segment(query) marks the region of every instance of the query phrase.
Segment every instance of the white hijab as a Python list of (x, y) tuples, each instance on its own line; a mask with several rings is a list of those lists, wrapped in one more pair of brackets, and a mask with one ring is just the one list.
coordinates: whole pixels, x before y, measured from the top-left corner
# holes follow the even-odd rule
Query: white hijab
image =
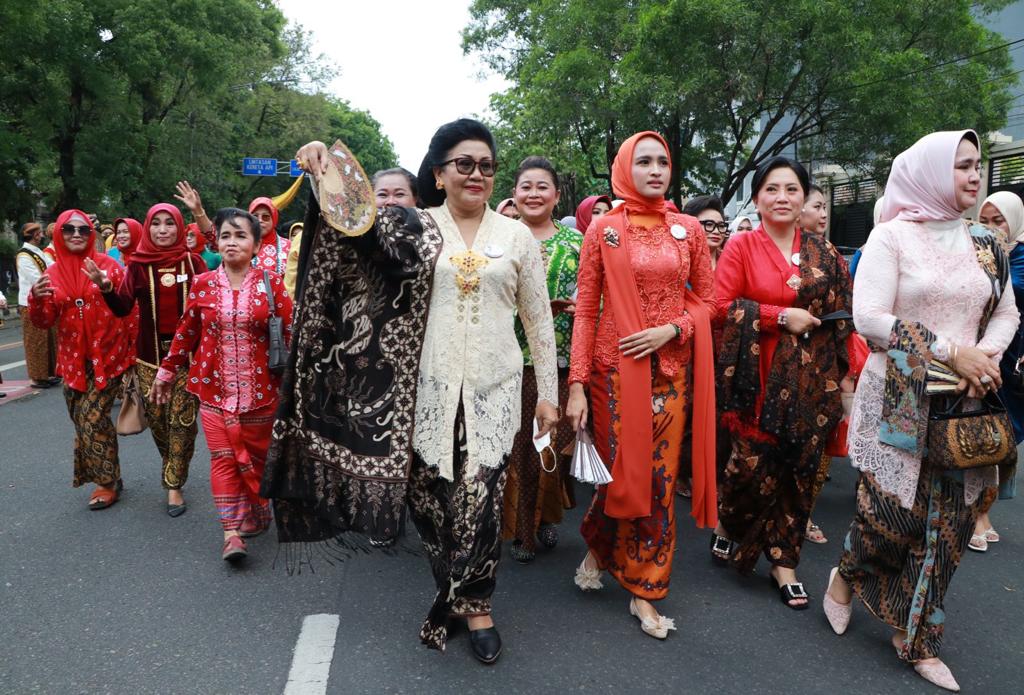
[(999, 191), (988, 196), (984, 201), (980, 209), (989, 203), (997, 209), (1007, 221), (1009, 229), (1008, 241), (1013, 242), (1020, 241), (1024, 233), (1024, 201), (1016, 194), (1009, 191)]

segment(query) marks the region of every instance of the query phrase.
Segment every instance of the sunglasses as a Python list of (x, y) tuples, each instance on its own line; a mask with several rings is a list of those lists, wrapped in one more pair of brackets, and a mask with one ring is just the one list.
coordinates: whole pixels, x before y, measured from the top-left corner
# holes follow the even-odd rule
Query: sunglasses
[(716, 222), (712, 220), (705, 220), (700, 222), (701, 225), (706, 233), (711, 233), (717, 230), (720, 233), (725, 234), (728, 230), (728, 223), (724, 222)]
[(73, 237), (76, 233), (83, 237), (88, 237), (91, 230), (91, 228), (87, 225), (76, 226), (71, 224), (65, 224), (61, 226), (61, 231), (64, 236)]
[(468, 157), (460, 157), (448, 160), (441, 163), (442, 167), (454, 162), (457, 172), (463, 175), (471, 175), (476, 168), (479, 168), (481, 175), (489, 178), (494, 176), (499, 165), (493, 160), (487, 159), (477, 161), (472, 158)]

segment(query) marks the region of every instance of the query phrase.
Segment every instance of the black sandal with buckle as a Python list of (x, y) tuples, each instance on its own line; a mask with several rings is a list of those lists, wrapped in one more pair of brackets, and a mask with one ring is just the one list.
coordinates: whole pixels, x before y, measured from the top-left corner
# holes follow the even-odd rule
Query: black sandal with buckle
[[(773, 584), (779, 591), (781, 601), (789, 608), (793, 610), (805, 610), (809, 608), (810, 602), (810, 597), (806, 592), (802, 582), (797, 582), (780, 585), (776, 577), (769, 575)], [(803, 604), (792, 604), (791, 601), (804, 600)]]
[(725, 564), (730, 560), (733, 547), (733, 542), (729, 539), (712, 532), (710, 546), (711, 554), (714, 561), (721, 564)]

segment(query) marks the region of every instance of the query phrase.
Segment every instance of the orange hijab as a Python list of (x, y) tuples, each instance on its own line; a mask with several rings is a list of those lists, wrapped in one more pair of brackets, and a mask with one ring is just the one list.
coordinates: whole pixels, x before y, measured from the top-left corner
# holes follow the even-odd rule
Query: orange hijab
[[(653, 430), (652, 399), (652, 368), (650, 356), (640, 359), (620, 356), (619, 366), (622, 425), (615, 460), (612, 464), (613, 482), (608, 485), (606, 512), (610, 517), (628, 519), (650, 516), (651, 510), (651, 490)], [(640, 195), (632, 180), (632, 160), (637, 143), (646, 138), (656, 138), (669, 153), (668, 143), (656, 132), (646, 131), (631, 136), (621, 146), (612, 167), (612, 187), (625, 202), (599, 220), (616, 230), (619, 241), (617, 246), (601, 243), (601, 253), (618, 335), (622, 338), (646, 329), (646, 323), (630, 261), (627, 215), (637, 218), (659, 217), (670, 225), (685, 222), (685, 217), (668, 211), (664, 198), (647, 198)], [(692, 412), (693, 493), (691, 514), (699, 527), (714, 527), (717, 523), (717, 497), (715, 481), (715, 395), (713, 349), (709, 307), (691, 290), (684, 287), (679, 291), (685, 293), (685, 308), (695, 322)]]

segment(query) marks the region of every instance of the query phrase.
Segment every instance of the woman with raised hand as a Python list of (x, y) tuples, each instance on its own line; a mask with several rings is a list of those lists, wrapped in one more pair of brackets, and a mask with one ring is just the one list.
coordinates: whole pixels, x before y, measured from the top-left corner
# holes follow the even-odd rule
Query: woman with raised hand
[(960, 386), (969, 398), (979, 398), (1002, 383), (998, 360), (1016, 332), (1020, 318), (1010, 289), (1007, 259), (995, 236), (982, 226), (970, 226), (960, 215), (976, 204), (980, 178), (980, 142), (976, 133), (968, 130), (931, 133), (895, 158), (887, 184), (881, 219), (866, 243), (855, 283), (853, 312), (858, 331), (875, 347), (860, 377), (850, 422), (849, 449), (851, 464), (860, 471), (856, 510), (838, 567), (832, 570), (823, 608), (835, 633), (844, 633), (850, 620), (854, 595), (893, 631), (890, 639), (899, 659), (913, 664), (919, 676), (954, 692), (960, 688), (947, 666), (938, 658), (945, 624), (944, 597), (973, 532), (979, 510), (1000, 479), (994, 466), (952, 472), (933, 463), (944, 452), (924, 450), (932, 397), (926, 394), (926, 369), (906, 369), (905, 364), (929, 364), (933, 358), (950, 365), (961, 378)]
[(133, 362), (133, 327), (129, 320), (119, 318), (110, 311), (100, 292), (83, 272), (87, 263), (110, 283), (120, 283), (125, 272), (114, 260), (95, 249), (96, 231), (88, 216), (79, 209), (61, 212), (56, 222), (54, 242), (58, 258), (32, 287), (28, 300), (28, 318), (39, 328), (57, 327), (57, 373), (64, 379), (64, 394), (69, 414), (75, 429), (73, 487), (91, 483), (97, 485), (89, 500), (89, 509), (104, 509), (117, 502), (122, 486), (117, 437), (110, 415), (114, 400), (119, 395), (123, 373)]
[[(562, 521), (564, 510), (575, 505), (572, 483), (569, 474), (569, 458), (560, 453), (573, 441), (575, 434), (569, 427), (558, 427), (550, 445), (538, 454), (534, 445), (534, 408), (538, 398), (537, 384), (528, 340), (521, 322), (516, 320), (516, 333), (524, 358), (521, 420), (510, 458), (508, 483), (506, 487), (503, 526), (503, 538), (512, 540), (511, 555), (517, 561), (525, 564), (534, 560), (537, 542), (550, 550), (558, 543), (557, 525)], [(559, 381), (559, 404), (567, 400), (571, 337), (582, 234), (555, 221), (552, 216), (560, 198), (559, 179), (553, 164), (543, 157), (531, 156), (520, 162), (514, 182), (514, 198), (523, 223), (529, 228), (540, 249), (554, 323)]]
[(197, 432), (198, 401), (186, 390), (185, 375), (181, 375), (175, 383), (171, 400), (166, 403), (155, 403), (149, 395), (161, 361), (166, 356), (178, 322), (184, 311), (195, 276), (207, 270), (204, 261), (188, 249), (184, 222), (180, 211), (172, 204), (160, 203), (151, 207), (147, 214), (139, 247), (132, 253), (123, 278), (117, 282), (105, 276), (92, 260), (86, 259), (83, 264), (90, 279), (99, 287), (108, 306), (118, 316), (130, 316), (137, 308), (139, 325), (136, 347), (135, 370), (143, 396), (147, 423), (160, 455), (162, 464), (161, 483), (167, 493), (167, 514), (172, 517), (183, 515), (188, 508), (181, 492), (188, 478), (189, 464), (193, 456)]
[[(176, 383), (184, 381), (189, 392), (200, 401), (200, 414), (211, 457), (211, 489), (223, 529), (222, 560), (239, 560), (249, 553), (244, 539), (264, 532), (271, 523), (270, 503), (259, 494), (281, 379), (269, 370), (269, 321), (275, 315), (281, 318), (285, 343), (290, 339), (291, 302), (280, 275), (251, 265), (261, 236), (259, 221), (250, 214), (234, 207), (219, 211), (213, 222), (223, 263), (219, 269), (198, 275), (189, 294), (188, 305), (153, 383), (152, 400), (165, 407), (172, 398)], [(273, 314), (268, 300), (273, 297)]]
[(646, 634), (662, 640), (675, 628), (673, 620), (659, 614), (652, 603), (668, 594), (676, 542), (675, 489), (678, 481), (682, 438), (692, 412), (693, 489), (692, 514), (700, 527), (713, 526), (716, 521), (714, 364), (710, 320), (714, 304), (712, 273), (705, 234), (695, 218), (667, 211), (665, 197), (671, 171), (668, 145), (659, 134), (648, 131), (633, 135), (621, 145), (612, 167), (612, 187), (625, 202), (609, 213), (594, 219), (585, 233), (581, 257), (569, 379), (570, 391), (566, 415), (575, 432), (593, 424), (593, 441), (614, 480), (598, 488), (581, 527), (588, 551), (576, 572), (575, 582), (583, 591), (601, 588), (600, 573), (607, 570), (631, 596), (629, 610)]
[[(1010, 273), (1017, 309), (1024, 316), (1024, 202), (1018, 194), (1008, 191), (999, 191), (987, 197), (980, 208), (979, 221), (1001, 236), (1001, 243), (1007, 248)], [(1024, 334), (1018, 329), (1014, 339), (1004, 353), (1000, 364), (1003, 380), (999, 394), (1010, 415), (1018, 446), (1024, 439), (1024, 385), (1020, 381), (1019, 373), (1024, 367), (1019, 364), (1024, 355)], [(969, 547), (974, 552), (987, 552), (990, 543), (1000, 542), (1000, 535), (993, 527), (990, 517), (990, 510), (995, 501), (994, 496), (981, 507)]]
[[(441, 126), (433, 137), (419, 171), (418, 186), (425, 210), (385, 206), (365, 235), (349, 239), (326, 225), (314, 200), (307, 228), (318, 225), (313, 246), (299, 257), (301, 309), (263, 488), (274, 501), (280, 539), (287, 541), (333, 540), (344, 545), (347, 530), (365, 534), (373, 545), (387, 545), (397, 540), (405, 501), (422, 541), (438, 591), (419, 634), (427, 647), (444, 649), (450, 620), (466, 620), (474, 657), (485, 663), (495, 663), (503, 647), (490, 612), (501, 550), (500, 530), (508, 460), (520, 422), (523, 357), (514, 333), (516, 315), (522, 322), (533, 359), (539, 397), (533, 407), (541, 437), (551, 431), (559, 418), (555, 338), (540, 249), (527, 227), (488, 208), (498, 166), (492, 133), (477, 120), (461, 119)], [(328, 157), (349, 158), (345, 151), (313, 141), (296, 154), (309, 172), (326, 173)], [(345, 183), (352, 204), (362, 200), (361, 180)], [(385, 367), (368, 373), (367, 364)]]
[(761, 553), (771, 564), (770, 576), (784, 604), (795, 611), (808, 609), (808, 595), (796, 572), (813, 502), (815, 482), (828, 436), (843, 415), (839, 384), (848, 373), (847, 339), (853, 328), (849, 318), (851, 284), (844, 260), (820, 234), (800, 229), (798, 223), (809, 186), (809, 176), (802, 165), (785, 157), (772, 157), (756, 169), (752, 183), (753, 199), (762, 223), (754, 232), (732, 236), (720, 258), (714, 275), (719, 318), (723, 325), (717, 365), (720, 420), (732, 435), (732, 452), (723, 475), (718, 525), (711, 539), (712, 558), (730, 563), (743, 574), (752, 573)]

